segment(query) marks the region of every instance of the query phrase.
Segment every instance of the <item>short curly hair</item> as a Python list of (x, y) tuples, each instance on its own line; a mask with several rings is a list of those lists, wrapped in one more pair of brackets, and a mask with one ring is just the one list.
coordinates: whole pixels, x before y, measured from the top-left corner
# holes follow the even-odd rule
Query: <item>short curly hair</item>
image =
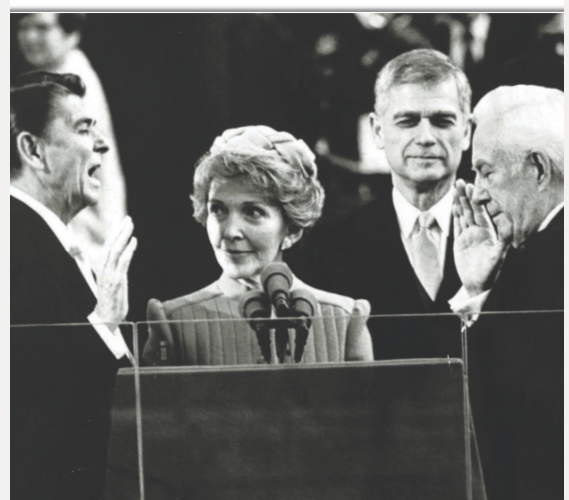
[[(234, 145), (231, 140), (222, 147), (214, 147), (197, 162), (194, 176), (193, 193), (190, 197), (194, 208), (194, 218), (202, 225), (206, 226), (208, 195), (212, 181), (216, 179), (232, 179), (245, 178), (251, 181), (252, 188), (266, 199), (267, 203), (280, 207), (288, 227), (293, 232), (312, 227), (321, 216), (325, 198), (324, 191), (316, 176), (316, 166), (312, 163), (312, 170), (308, 171), (294, 158), (287, 154), (279, 153), (276, 149), (270, 150), (239, 141)], [(273, 130), (263, 126), (263, 131)], [(237, 130), (253, 129), (253, 126)], [(303, 142), (302, 147), (309, 151)], [(289, 134), (285, 135), (294, 139)]]

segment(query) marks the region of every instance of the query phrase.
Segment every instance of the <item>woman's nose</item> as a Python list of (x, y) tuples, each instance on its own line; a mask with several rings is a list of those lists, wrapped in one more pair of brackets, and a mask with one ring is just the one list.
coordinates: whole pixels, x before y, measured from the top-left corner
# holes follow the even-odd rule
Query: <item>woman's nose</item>
[(242, 222), (239, 216), (235, 214), (229, 213), (222, 227), (222, 235), (224, 239), (232, 240), (239, 239), (243, 237), (242, 226)]

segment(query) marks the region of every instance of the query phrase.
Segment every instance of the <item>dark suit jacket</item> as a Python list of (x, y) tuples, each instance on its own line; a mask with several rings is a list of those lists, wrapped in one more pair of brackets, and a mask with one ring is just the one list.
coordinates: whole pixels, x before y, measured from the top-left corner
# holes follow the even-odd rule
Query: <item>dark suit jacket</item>
[[(71, 498), (75, 499), (102, 498), (112, 395), (118, 362), (92, 327), (40, 327), (11, 327), (11, 483), (13, 498)], [(26, 205), (10, 197), (10, 215), (11, 325), (71, 323), (87, 323), (87, 317), (95, 308), (96, 300), (76, 264), (41, 217)]]
[[(472, 411), (489, 500), (510, 498), (523, 499), (563, 499), (563, 364), (564, 360), (563, 313), (526, 314), (481, 316), (468, 333), (468, 359), (470, 396)], [(530, 236), (521, 250), (511, 249), (504, 263), (500, 276), (485, 305), (485, 311), (529, 311), (562, 310), (564, 306), (564, 214), (562, 210), (545, 230)]]
[[(449, 237), (444, 270), (444, 278), (435, 301), (431, 300), (416, 276), (408, 257), (401, 239), (399, 226), (391, 195), (374, 201), (352, 213), (316, 227), (296, 254), (290, 256), (291, 269), (301, 278), (319, 288), (356, 298), (365, 298), (371, 303), (371, 315), (399, 315), (441, 313), (451, 313), (448, 302), (460, 288), (460, 282), (454, 263), (452, 247), (453, 239)], [(372, 317), (368, 322), (374, 345), (375, 359), (394, 359), (432, 357), (460, 356), (460, 321), (456, 318), (386, 318), (376, 319)]]

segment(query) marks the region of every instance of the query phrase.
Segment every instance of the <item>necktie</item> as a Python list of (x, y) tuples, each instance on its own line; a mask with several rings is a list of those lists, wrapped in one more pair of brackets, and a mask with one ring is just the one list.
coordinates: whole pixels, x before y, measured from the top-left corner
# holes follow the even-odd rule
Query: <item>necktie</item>
[(438, 244), (439, 228), (436, 220), (430, 212), (421, 212), (417, 220), (416, 226), (411, 239), (411, 244), (413, 256), (414, 270), (421, 283), (433, 301), (435, 300), (439, 288), (442, 280), (442, 275), (439, 257)]
[(85, 253), (82, 247), (77, 242), (73, 242), (70, 247), (69, 252), (76, 262), (83, 276), (87, 282), (95, 297), (97, 297), (97, 286), (89, 263)]

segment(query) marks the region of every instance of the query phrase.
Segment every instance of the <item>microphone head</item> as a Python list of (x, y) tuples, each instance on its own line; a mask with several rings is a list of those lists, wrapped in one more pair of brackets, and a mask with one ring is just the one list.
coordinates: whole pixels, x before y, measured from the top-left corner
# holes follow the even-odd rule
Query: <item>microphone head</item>
[(261, 274), (261, 281), (264, 289), (275, 308), (278, 317), (285, 317), (289, 315), (289, 294), (293, 280), (293, 276), (289, 268), (285, 263), (279, 262), (275, 262), (266, 266)]
[(317, 309), (317, 301), (313, 294), (309, 291), (304, 289), (299, 289), (291, 292), (290, 299), (291, 308), (295, 316), (313, 317)]
[(271, 314), (271, 305), (267, 296), (260, 290), (250, 290), (241, 296), (238, 307), (240, 315), (245, 319), (262, 318), (270, 318)]
[(262, 271), (260, 279), (267, 294), (268, 294), (270, 298), (275, 290), (281, 289), (287, 293), (292, 285), (293, 277), (292, 273), (289, 268), (288, 265), (282, 262), (275, 262), (266, 266)]

